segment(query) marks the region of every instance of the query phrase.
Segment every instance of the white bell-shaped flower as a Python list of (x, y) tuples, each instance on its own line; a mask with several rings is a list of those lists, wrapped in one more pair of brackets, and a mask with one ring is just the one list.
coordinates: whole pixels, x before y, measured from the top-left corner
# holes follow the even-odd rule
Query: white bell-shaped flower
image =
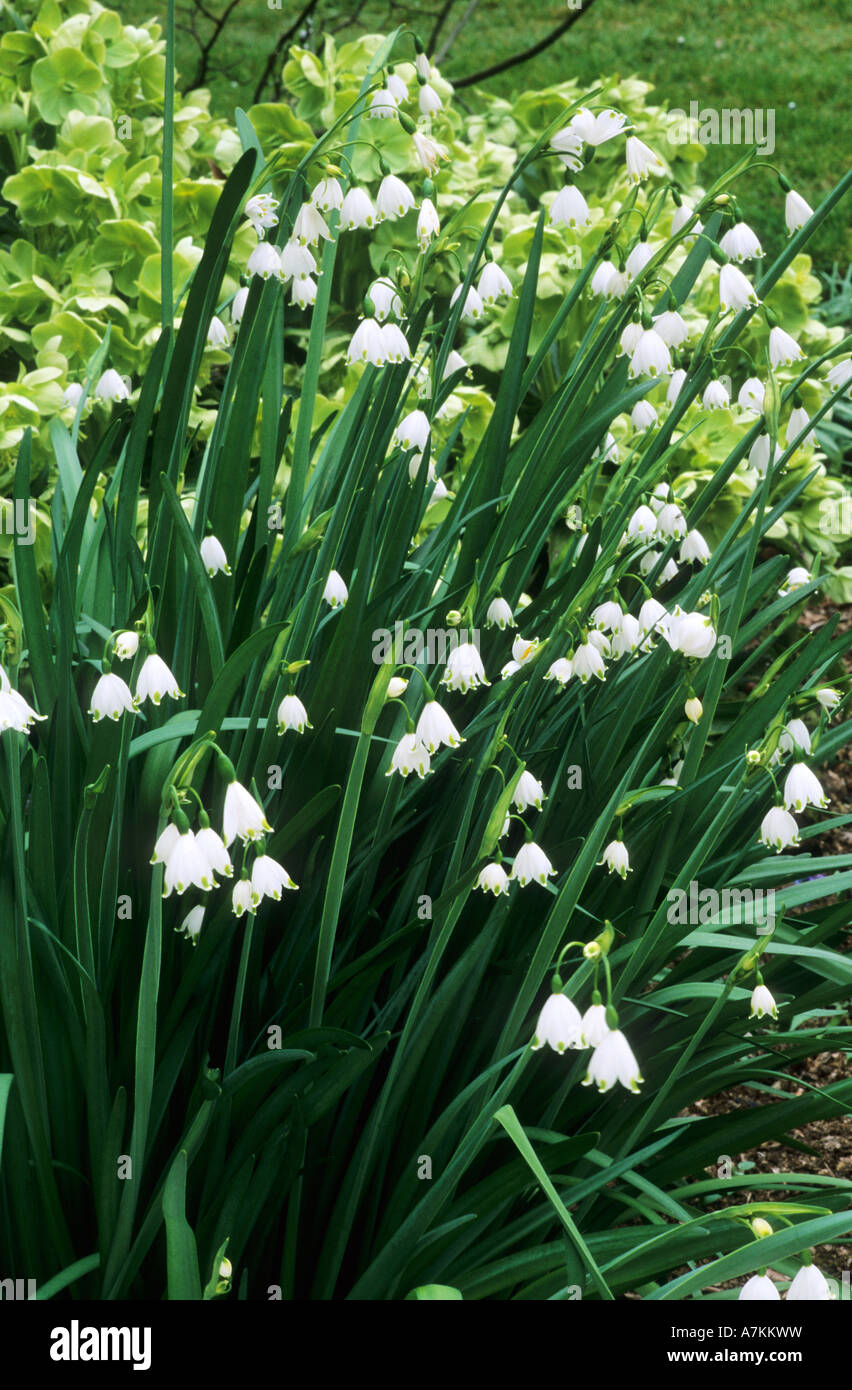
[(421, 253), (425, 252), (433, 239), (440, 233), (440, 221), (433, 202), (429, 198), (424, 198), (421, 203), (416, 229), (418, 248)]
[(123, 711), (133, 714), (136, 712), (132, 694), (126, 682), (112, 672), (101, 675), (93, 691), (88, 712), (95, 723), (106, 717), (116, 721)]
[(386, 775), (390, 776), (396, 771), (404, 778), (414, 773), (422, 780), (431, 770), (430, 752), (415, 732), (404, 734), (396, 746), (391, 759), (391, 763)]
[(554, 992), (548, 998), (539, 1014), (532, 1046), (532, 1050), (538, 1050), (546, 1044), (562, 1055), (566, 1050), (582, 1048), (581, 1035), (582, 1018), (576, 1006), (561, 992)]
[(282, 890), (295, 890), (297, 887), (284, 867), (273, 858), (266, 854), (256, 857), (252, 865), (251, 876), (252, 896), (256, 906), (265, 896), (280, 902)]
[(547, 856), (541, 848), (532, 841), (527, 841), (516, 853), (510, 874), (510, 879), (519, 883), (522, 887), (533, 880), (546, 887), (548, 878), (554, 875), (555, 871)]
[(491, 893), (496, 897), (509, 894), (509, 876), (500, 864), (490, 863), (481, 870), (478, 876), (476, 886), (480, 890)]
[(280, 736), (291, 729), (299, 734), (303, 734), (307, 728), (311, 727), (304, 704), (295, 694), (289, 694), (282, 699), (278, 707), (277, 716), (277, 729)]
[(219, 540), (214, 535), (209, 535), (202, 540), (200, 546), (200, 555), (208, 576), (213, 577), (218, 573), (231, 574), (231, 569), (228, 563), (225, 551)]
[(827, 808), (829, 802), (820, 783), (813, 772), (804, 763), (800, 762), (793, 765), (788, 773), (784, 783), (783, 794), (784, 804), (787, 809), (802, 812), (808, 805), (821, 809)]
[(339, 230), (345, 231), (363, 228), (372, 229), (376, 224), (376, 213), (373, 205), (366, 191), (358, 186), (350, 189), (344, 197), (339, 216)]
[(512, 800), (518, 812), (522, 814), (532, 806), (541, 811), (545, 793), (542, 783), (526, 770), (521, 775), (515, 788)]
[(729, 229), (722, 237), (719, 243), (722, 251), (733, 261), (741, 263), (745, 261), (763, 257), (764, 252), (757, 236), (751, 228), (744, 222), (739, 222)]
[(344, 606), (348, 599), (348, 589), (342, 578), (337, 571), (332, 570), (329, 575), (324, 588), (322, 598), (333, 609)]
[(782, 806), (775, 806), (768, 811), (761, 823), (760, 840), (763, 845), (777, 852), (800, 843), (797, 823), (789, 811)]
[(184, 694), (179, 688), (175, 677), (165, 662), (155, 653), (150, 653), (144, 662), (139, 672), (136, 685), (135, 702), (138, 706), (148, 698), (156, 706), (160, 705), (163, 695), (176, 699), (181, 698)]
[(774, 1282), (765, 1275), (752, 1275), (741, 1288), (738, 1297), (738, 1301), (780, 1301), (780, 1295)]
[(632, 871), (630, 867), (628, 849), (620, 838), (611, 842), (605, 847), (600, 865), (606, 865), (609, 874), (617, 873), (625, 881), (628, 872)]
[(216, 886), (214, 875), (206, 855), (197, 844), (195, 836), (190, 829), (178, 836), (168, 854), (165, 864), (163, 897), (169, 897), (174, 890), (181, 896), (190, 886), (195, 886), (205, 891), (209, 891)]
[(431, 754), (435, 754), (441, 746), (456, 748), (464, 741), (449, 716), (437, 701), (431, 700), (424, 706), (416, 725), (416, 735)]
[(228, 877), (232, 876), (233, 870), (230, 857), (222, 839), (214, 829), (208, 825), (200, 828), (195, 835), (195, 842), (197, 847), (206, 858), (213, 873)]
[(585, 1085), (595, 1084), (601, 1093), (605, 1093), (617, 1083), (636, 1094), (643, 1080), (638, 1064), (626, 1038), (621, 1030), (609, 1028), (592, 1053), (586, 1075), (581, 1083)]
[(721, 308), (726, 312), (731, 310), (738, 312), (750, 306), (755, 306), (760, 302), (754, 287), (742, 271), (732, 264), (726, 264), (720, 268), (719, 283), (719, 296)]
[(446, 686), (449, 690), (466, 693), (477, 688), (480, 684), (489, 685), (478, 649), (471, 641), (459, 644), (449, 655), (445, 671), (441, 679), (441, 684)]
[(415, 198), (408, 186), (399, 178), (391, 173), (382, 179), (376, 198), (376, 212), (378, 221), (395, 220), (403, 217), (410, 210), (415, 207)]
[(270, 832), (272, 828), (267, 820), (263, 809), (248, 790), (235, 780), (228, 784), (225, 796), (223, 815), (223, 842), (228, 848), (237, 837), (245, 843), (261, 838), (264, 834)]

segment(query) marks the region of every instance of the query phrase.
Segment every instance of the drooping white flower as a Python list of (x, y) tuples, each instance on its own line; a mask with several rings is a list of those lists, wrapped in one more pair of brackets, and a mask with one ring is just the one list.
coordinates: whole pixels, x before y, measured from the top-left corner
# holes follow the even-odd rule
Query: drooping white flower
[(468, 364), (461, 354), (452, 348), (447, 357), (442, 378), (444, 381), (458, 371), (467, 369)]
[(749, 1017), (761, 1019), (764, 1015), (768, 1015), (775, 1019), (779, 1018), (776, 1003), (769, 989), (764, 984), (760, 983), (752, 991)]
[(404, 102), (408, 97), (408, 90), (407, 85), (397, 72), (390, 70), (387, 75), (386, 86), (398, 103)]
[(197, 946), (203, 921), (205, 908), (201, 905), (196, 905), (189, 912), (176, 930), (187, 938), (193, 946)]
[(676, 503), (666, 503), (657, 515), (657, 530), (661, 536), (672, 539), (683, 540), (687, 533), (687, 524), (686, 519)]
[(170, 822), (165, 827), (156, 841), (150, 862), (151, 866), (160, 863), (166, 863), (171, 852), (180, 837), (180, 832), (176, 824)]
[(135, 656), (139, 646), (139, 634), (134, 631), (122, 631), (115, 634), (114, 647), (115, 655), (120, 660), (127, 660)]
[(732, 227), (724, 234), (719, 243), (722, 251), (732, 260), (741, 263), (748, 260), (761, 258), (764, 254), (759, 239), (751, 228), (745, 222), (739, 222)]
[(827, 373), (828, 382), (834, 393), (852, 382), (852, 358), (845, 358), (834, 365)]
[(251, 253), (247, 263), (246, 271), (249, 276), (257, 275), (265, 281), (271, 278), (282, 279), (282, 267), (279, 253), (276, 247), (264, 241), (258, 243)]
[(679, 555), (681, 563), (693, 563), (706, 564), (710, 557), (710, 549), (700, 530), (694, 529), (688, 532), (681, 545)]
[(799, 762), (792, 766), (786, 777), (783, 790), (784, 805), (789, 810), (801, 812), (808, 806), (823, 809), (827, 807), (829, 802), (818, 779), (806, 764)]
[(399, 219), (415, 206), (415, 198), (408, 186), (399, 178), (391, 173), (382, 179), (376, 198), (376, 212), (378, 221)]
[(96, 685), (92, 695), (88, 712), (95, 723), (106, 717), (117, 721), (123, 710), (132, 714), (136, 712), (131, 691), (123, 679), (113, 673), (106, 673), (101, 676)]
[(155, 706), (159, 706), (164, 695), (177, 699), (182, 697), (183, 693), (179, 688), (175, 677), (165, 662), (155, 653), (151, 653), (146, 658), (139, 672), (136, 685), (135, 702), (138, 706), (149, 698)]
[(788, 234), (791, 235), (805, 225), (813, 215), (813, 210), (803, 197), (791, 189), (786, 195), (785, 202), (785, 221)]
[[(631, 283), (640, 275), (654, 254), (654, 250), (647, 241), (640, 240), (632, 249), (625, 262), (625, 270)], [(660, 332), (659, 324), (655, 321), (655, 328)]]
[(231, 322), (234, 327), (238, 327), (241, 322), (244, 315), (246, 303), (248, 298), (249, 291), (248, 287), (244, 286), (237, 290), (231, 303), (230, 310), (230, 314)]
[(726, 386), (721, 380), (712, 380), (703, 391), (702, 402), (704, 409), (709, 410), (727, 409), (730, 405), (730, 397)]
[(805, 753), (809, 753), (811, 749), (810, 731), (801, 719), (793, 718), (786, 724), (779, 737), (778, 748), (782, 754), (793, 753), (797, 746)]
[(757, 415), (762, 413), (765, 394), (765, 387), (758, 377), (750, 377), (743, 384), (739, 391), (737, 398), (738, 405), (745, 411)]
[(518, 812), (522, 814), (531, 807), (541, 810), (545, 794), (542, 783), (526, 770), (521, 774), (513, 794), (513, 802)]
[(515, 627), (516, 625), (511, 607), (506, 600), (497, 595), (489, 604), (486, 614), (486, 626), (491, 627), (496, 626), (502, 631), (509, 627)]
[(22, 733), (28, 733), (34, 720), (44, 720), (48, 717), (39, 715), (17, 691), (8, 686), (3, 688), (0, 694), (0, 732), (4, 732), (10, 729)]
[(591, 621), (594, 627), (601, 631), (609, 631), (614, 633), (620, 630), (624, 618), (624, 614), (619, 604), (612, 599), (596, 606), (591, 613)]
[(719, 285), (719, 294), (721, 307), (725, 311), (732, 310), (738, 312), (749, 306), (756, 305), (760, 302), (753, 285), (737, 267), (731, 264), (726, 264), (720, 268)]
[(773, 806), (761, 821), (760, 840), (765, 847), (773, 849), (777, 852), (800, 843), (797, 823), (789, 811), (782, 806)]
[(629, 614), (624, 614), (620, 628), (613, 633), (610, 654), (613, 660), (618, 660), (637, 649), (642, 639), (642, 633), (637, 619)]
[(480, 684), (489, 685), (478, 649), (472, 642), (463, 642), (450, 652), (445, 670), (440, 683), (450, 690), (466, 693), (477, 688)]
[(765, 1275), (752, 1275), (741, 1288), (738, 1297), (738, 1301), (780, 1301), (780, 1295), (774, 1282)]
[(252, 896), (256, 905), (265, 897), (280, 901), (283, 889), (295, 890), (297, 886), (284, 867), (273, 858), (266, 854), (256, 857), (253, 863), (251, 873)]
[(717, 634), (708, 617), (698, 612), (670, 616), (665, 634), (672, 649), (694, 659), (705, 659), (715, 649)]
[(232, 908), (234, 915), (238, 918), (247, 912), (253, 915), (257, 906), (250, 879), (242, 878), (236, 882), (232, 891)]
[(344, 606), (348, 599), (348, 589), (342, 578), (337, 571), (332, 570), (329, 575), (324, 588), (322, 598), (333, 609)]
[(605, 848), (599, 866), (606, 866), (609, 874), (618, 873), (624, 881), (628, 872), (632, 871), (630, 867), (627, 847), (620, 838), (609, 843)]
[(635, 1057), (621, 1029), (608, 1029), (603, 1038), (594, 1049), (582, 1085), (596, 1084), (600, 1093), (605, 1093), (617, 1083), (636, 1094), (643, 1080)]
[(342, 187), (336, 177), (329, 177), (319, 181), (313, 190), (311, 196), (311, 202), (324, 213), (335, 209), (339, 211), (342, 207), (344, 198)]
[(633, 408), (631, 415), (631, 421), (633, 428), (639, 432), (643, 432), (657, 424), (658, 420), (658, 412), (647, 400), (640, 400)]
[(190, 829), (178, 835), (172, 846), (165, 862), (163, 897), (169, 897), (174, 889), (180, 896), (192, 885), (208, 892), (216, 886), (214, 875), (206, 855), (197, 845), (195, 836)]
[(831, 688), (821, 688), (816, 691), (815, 698), (824, 709), (829, 713), (839, 704), (842, 698), (839, 692)]
[(231, 574), (231, 570), (227, 560), (227, 556), (221, 543), (214, 535), (204, 537), (200, 545), (200, 555), (207, 573), (211, 577), (218, 573)]
[(786, 596), (811, 581), (811, 576), (808, 570), (802, 566), (794, 566), (788, 573), (785, 583), (778, 591), (780, 596)]
[(815, 447), (817, 442), (814, 430), (808, 428), (811, 419), (805, 407), (799, 407), (792, 410), (786, 427), (785, 438), (788, 448), (801, 432), (807, 431), (800, 443), (799, 447)]
[(769, 353), (770, 363), (773, 368), (780, 366), (787, 366), (802, 358), (803, 353), (801, 348), (794, 338), (781, 328), (777, 326), (770, 329), (769, 342)]
[(392, 677), (388, 686), (386, 699), (398, 699), (403, 695), (408, 687), (409, 682), (407, 679), (399, 677)]
[(666, 402), (670, 407), (674, 405), (681, 391), (687, 376), (686, 369), (680, 368), (673, 372), (668, 387), (666, 397)]
[(416, 229), (418, 248), (421, 253), (425, 252), (431, 242), (440, 232), (440, 221), (435, 206), (429, 198), (422, 198)]
[(230, 341), (228, 328), (215, 314), (211, 319), (207, 330), (206, 339), (207, 345), (212, 348), (226, 347)]
[(632, 356), (638, 343), (642, 336), (644, 330), (641, 323), (637, 322), (627, 324), (620, 336), (619, 343), (622, 354)]
[(384, 366), (387, 360), (387, 351), (382, 327), (374, 318), (365, 318), (360, 322), (351, 339), (347, 352), (347, 362), (351, 364), (356, 362), (369, 363), (378, 367)]
[(549, 220), (552, 225), (564, 225), (570, 228), (579, 229), (584, 227), (588, 224), (590, 217), (590, 211), (587, 202), (578, 188), (574, 185), (568, 184), (559, 190), (550, 208)]
[(628, 135), (625, 148), (627, 172), (629, 180), (634, 183), (639, 183), (648, 177), (651, 173), (660, 174), (665, 173), (665, 166), (658, 155), (637, 137)]
[(483, 868), (478, 876), (476, 886), (480, 890), (493, 893), (495, 897), (509, 894), (509, 876), (500, 864), (490, 863)]
[(588, 642), (592, 645), (605, 657), (609, 656), (610, 652), (610, 640), (602, 630), (598, 629), (592, 629), (588, 634)]
[(376, 223), (376, 212), (368, 195), (364, 189), (359, 187), (354, 187), (349, 190), (344, 197), (339, 216), (339, 230), (345, 231), (363, 228), (372, 229)]
[[(684, 203), (676, 207), (672, 216), (671, 231), (672, 237), (676, 236), (690, 221), (694, 214), (694, 209)], [(683, 244), (690, 244), (703, 231), (703, 224), (700, 220), (696, 220)]]
[(411, 352), (406, 338), (401, 329), (394, 322), (386, 322), (381, 329), (383, 347), (387, 362), (398, 363), (411, 360)]
[(65, 389), (63, 393), (62, 404), (63, 408), (70, 408), (76, 411), (83, 396), (83, 386), (79, 383), (70, 383)]
[(389, 88), (384, 88), (374, 93), (367, 113), (368, 117), (375, 119), (398, 119), (398, 101)]
[(800, 1267), (789, 1286), (786, 1295), (786, 1301), (830, 1301), (832, 1297), (828, 1283), (825, 1277), (817, 1267), (811, 1263)]
[(220, 836), (210, 825), (199, 828), (195, 835), (195, 843), (200, 851), (206, 858), (213, 873), (231, 877), (233, 872), (231, 860), (226, 848)]
[(606, 1021), (606, 1006), (601, 1003), (594, 1003), (583, 1013), (581, 1029), (581, 1042), (584, 1047), (596, 1048), (610, 1030)]
[(425, 705), (416, 724), (416, 734), (430, 754), (435, 754), (442, 745), (451, 748), (456, 748), (464, 741), (449, 716), (437, 701), (431, 700)]
[(643, 636), (647, 636), (652, 632), (665, 633), (669, 615), (663, 605), (653, 598), (649, 598), (643, 602), (638, 615), (638, 623)]
[[(465, 298), (461, 316), (464, 321), (472, 323), (476, 322), (484, 316), (484, 305), (476, 289), (471, 285)], [(451, 296), (450, 305), (451, 309), (459, 298), (463, 287), (458, 285)]]
[(692, 723), (697, 725), (700, 721), (703, 715), (703, 706), (701, 700), (695, 696), (691, 696), (685, 701), (684, 710), (687, 719)]
[(675, 310), (668, 310), (654, 317), (653, 326), (659, 335), (668, 346), (677, 348), (688, 339), (690, 330), (679, 312)]
[(547, 856), (541, 848), (532, 841), (527, 841), (516, 853), (510, 874), (510, 879), (519, 883), (522, 887), (533, 880), (545, 887), (549, 877), (553, 876), (555, 871)]
[(284, 697), (279, 704), (277, 714), (277, 730), (280, 736), (288, 731), (293, 730), (302, 735), (307, 728), (311, 727), (304, 704), (294, 693)]
[(572, 660), (572, 670), (582, 684), (587, 684), (592, 677), (605, 681), (605, 665), (604, 660), (596, 645), (589, 641), (577, 647)]
[(279, 220), (277, 213), (278, 203), (272, 194), (259, 194), (247, 200), (245, 207), (245, 211), (259, 240), (263, 240), (266, 230), (276, 225)]
[(306, 279), (312, 276), (316, 270), (316, 260), (308, 245), (293, 238), (286, 242), (280, 253), (281, 278), (285, 281), (290, 280), (297, 281)]
[(127, 384), (115, 370), (111, 368), (102, 374), (94, 388), (94, 395), (96, 399), (114, 403), (123, 401), (129, 398), (130, 393)]
[(425, 133), (416, 129), (412, 136), (417, 156), (424, 170), (431, 175), (437, 168), (440, 161), (448, 157), (448, 153), (445, 147)]
[(628, 522), (626, 535), (631, 540), (648, 540), (657, 533), (657, 519), (652, 509), (645, 504), (641, 504), (631, 516)]
[(403, 305), (396, 286), (389, 277), (380, 277), (371, 284), (368, 291), (368, 297), (372, 304), (376, 319), (381, 323), (391, 317), (400, 318), (404, 317)]
[(531, 1049), (537, 1050), (547, 1044), (554, 1050), (561, 1054), (568, 1050), (582, 1048), (581, 1037), (582, 1018), (578, 1010), (571, 1000), (563, 993), (551, 993), (540, 1012)]
[(604, 260), (597, 267), (592, 277), (590, 288), (592, 293), (606, 298), (610, 297), (608, 287), (612, 278), (617, 272), (616, 266), (608, 260)]
[(326, 240), (332, 239), (329, 229), (318, 207), (310, 202), (301, 205), (294, 221), (292, 235), (292, 239), (303, 246), (317, 246), (321, 237)]
[[(771, 440), (769, 434), (762, 434), (757, 437), (749, 452), (749, 467), (753, 469), (761, 476), (765, 476), (769, 466)], [(773, 463), (777, 463), (782, 454), (780, 447), (776, 443)]]
[(226, 847), (230, 847), (235, 837), (239, 837), (244, 843), (256, 840), (272, 829), (265, 816), (263, 809), (248, 790), (235, 780), (229, 783), (226, 790), (223, 813), (223, 839)]
[(420, 113), (424, 116), (431, 116), (443, 107), (443, 103), (439, 95), (429, 83), (425, 82), (419, 87), (418, 102)]
[(555, 680), (560, 687), (564, 687), (573, 674), (573, 661), (569, 658), (559, 658), (551, 664), (544, 676), (544, 680)]
[(386, 776), (390, 776), (395, 772), (399, 772), (403, 778), (415, 773), (422, 780), (431, 769), (431, 761), (429, 751), (416, 733), (406, 733), (399, 741), (394, 750)]
[(582, 138), (569, 126), (558, 132), (551, 139), (551, 147), (558, 156), (563, 165), (575, 174), (583, 169), (582, 150)]
[(397, 426), (394, 436), (395, 442), (405, 450), (415, 448), (422, 451), (428, 441), (430, 433), (430, 426), (428, 418), (422, 410), (415, 410), (403, 418)]
[(478, 291), (481, 300), (485, 305), (492, 307), (498, 304), (501, 300), (513, 297), (513, 291), (511, 282), (508, 277), (498, 264), (492, 260), (486, 263), (479, 278)]
[(671, 361), (668, 347), (656, 330), (652, 328), (644, 331), (639, 339), (633, 352), (628, 372), (631, 379), (641, 376), (655, 377), (667, 375), (671, 369)]

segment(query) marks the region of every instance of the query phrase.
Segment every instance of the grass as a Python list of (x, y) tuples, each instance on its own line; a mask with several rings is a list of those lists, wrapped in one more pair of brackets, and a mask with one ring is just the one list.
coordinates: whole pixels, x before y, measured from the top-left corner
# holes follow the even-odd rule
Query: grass
[[(489, 81), (486, 89), (502, 95), (575, 77), (591, 86), (601, 74), (636, 74), (655, 85), (659, 100), (688, 111), (691, 100), (704, 107), (774, 111), (776, 163), (814, 207), (843, 174), (843, 133), (852, 117), (852, 90), (848, 82), (847, 24), (852, 16), (851, 0), (822, 0), (805, 8), (795, 0), (710, 0), (699, 10), (691, 0), (598, 0), (592, 10), (565, 36), (539, 56)], [(212, 50), (209, 80), (214, 110), (229, 116), (234, 105), (251, 102), (260, 66), (284, 28), (290, 28), (304, 5), (282, 0), (282, 9), (270, 9), (265, 0), (241, 0), (218, 46)], [(483, 0), (440, 66), (450, 80), (468, 75), (535, 43), (559, 23), (566, 13), (563, 0), (536, 8), (533, 19), (525, 0)], [(346, 7), (321, 1), (316, 13), (318, 31), (329, 23), (343, 40), (366, 30), (386, 31), (407, 16), (406, 6), (375, 0), (362, 8), (358, 27), (339, 28)], [(852, 260), (852, 231), (847, 213), (839, 212), (827, 221), (810, 250), (821, 268)], [(769, 226), (779, 218), (766, 216), (765, 197), (779, 198), (774, 185), (765, 173), (741, 199), (745, 216), (764, 235), (770, 255), (781, 249)], [(126, 20), (136, 23), (164, 12), (163, 0), (122, 0), (116, 7)], [(177, 40), (178, 71), (185, 80), (197, 70), (198, 46), (184, 26)], [(740, 151), (718, 145), (708, 148), (705, 181), (709, 185)], [(416, 19), (423, 7), (412, 4), (407, 9), (426, 39), (434, 19)], [(459, 0), (442, 34), (448, 36), (467, 7)], [(187, 24), (188, 6), (178, 1), (179, 22)]]

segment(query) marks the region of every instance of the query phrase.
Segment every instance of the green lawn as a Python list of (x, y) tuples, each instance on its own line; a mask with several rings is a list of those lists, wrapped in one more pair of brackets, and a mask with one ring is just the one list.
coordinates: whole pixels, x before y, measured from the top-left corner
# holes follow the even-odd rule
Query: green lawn
[[(661, 101), (688, 110), (692, 100), (704, 107), (774, 111), (775, 161), (813, 205), (837, 181), (848, 163), (852, 100), (848, 53), (852, 0), (687, 0), (594, 0), (594, 6), (569, 33), (540, 55), (489, 81), (487, 88), (503, 95), (575, 76), (591, 86), (601, 74), (636, 74), (655, 84)], [(234, 104), (250, 103), (265, 57), (305, 6), (281, 0), (282, 9), (271, 9), (264, 0), (240, 0), (211, 59), (210, 85), (215, 110), (226, 114)], [(535, 43), (566, 16), (565, 0), (532, 6), (528, 0), (482, 0), (440, 65), (448, 79), (466, 76)], [(344, 24), (360, 7), (359, 29), (386, 30), (409, 14), (426, 40), (443, 0), (421, 5), (372, 0), (362, 7), (321, 0), (314, 14), (319, 29), (327, 22), (346, 38), (360, 30)], [(812, 245), (821, 266), (852, 260), (852, 228), (847, 210), (828, 222)], [(765, 172), (741, 198), (746, 216), (763, 235), (768, 251), (778, 249), (762, 207), (768, 190), (779, 205), (771, 179)], [(131, 23), (163, 13), (162, 0), (120, 0), (116, 7)], [(182, 75), (196, 72), (198, 46), (184, 27), (179, 37), (178, 58)], [(708, 181), (724, 169), (738, 150), (710, 145), (704, 167)], [(468, 7), (468, 0), (456, 0), (442, 35), (447, 38)], [(187, 23), (190, 7), (178, 0), (182, 20)], [(211, 12), (222, 13), (222, 0), (210, 0)], [(194, 17), (203, 32), (204, 24), (193, 4)]]

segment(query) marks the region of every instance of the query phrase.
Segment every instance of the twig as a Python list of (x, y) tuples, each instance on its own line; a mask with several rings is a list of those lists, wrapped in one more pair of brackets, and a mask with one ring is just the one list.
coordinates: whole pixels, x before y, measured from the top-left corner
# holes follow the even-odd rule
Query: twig
[(456, 0), (445, 0), (433, 27), (427, 46), (427, 53), (431, 54), (435, 51), (440, 33), (452, 9), (456, 3)]
[(595, 0), (584, 0), (582, 7), (575, 10), (551, 32), (531, 47), (502, 61), (476, 73), (453, 81), (455, 90), (476, 84), (510, 69), (536, 56), (558, 40), (564, 34), (590, 9)]
[(441, 46), (439, 50), (435, 55), (436, 66), (451, 49), (456, 39), (469, 22), (479, 5), (480, 0), (471, 0), (458, 23)]
[(253, 103), (258, 103), (277, 59), (288, 42), (296, 35), (303, 24), (310, 16), (317, 6), (319, 0), (309, 0), (291, 27), (281, 35), (273, 50), (269, 54), (261, 76), (256, 86), (253, 98)]

